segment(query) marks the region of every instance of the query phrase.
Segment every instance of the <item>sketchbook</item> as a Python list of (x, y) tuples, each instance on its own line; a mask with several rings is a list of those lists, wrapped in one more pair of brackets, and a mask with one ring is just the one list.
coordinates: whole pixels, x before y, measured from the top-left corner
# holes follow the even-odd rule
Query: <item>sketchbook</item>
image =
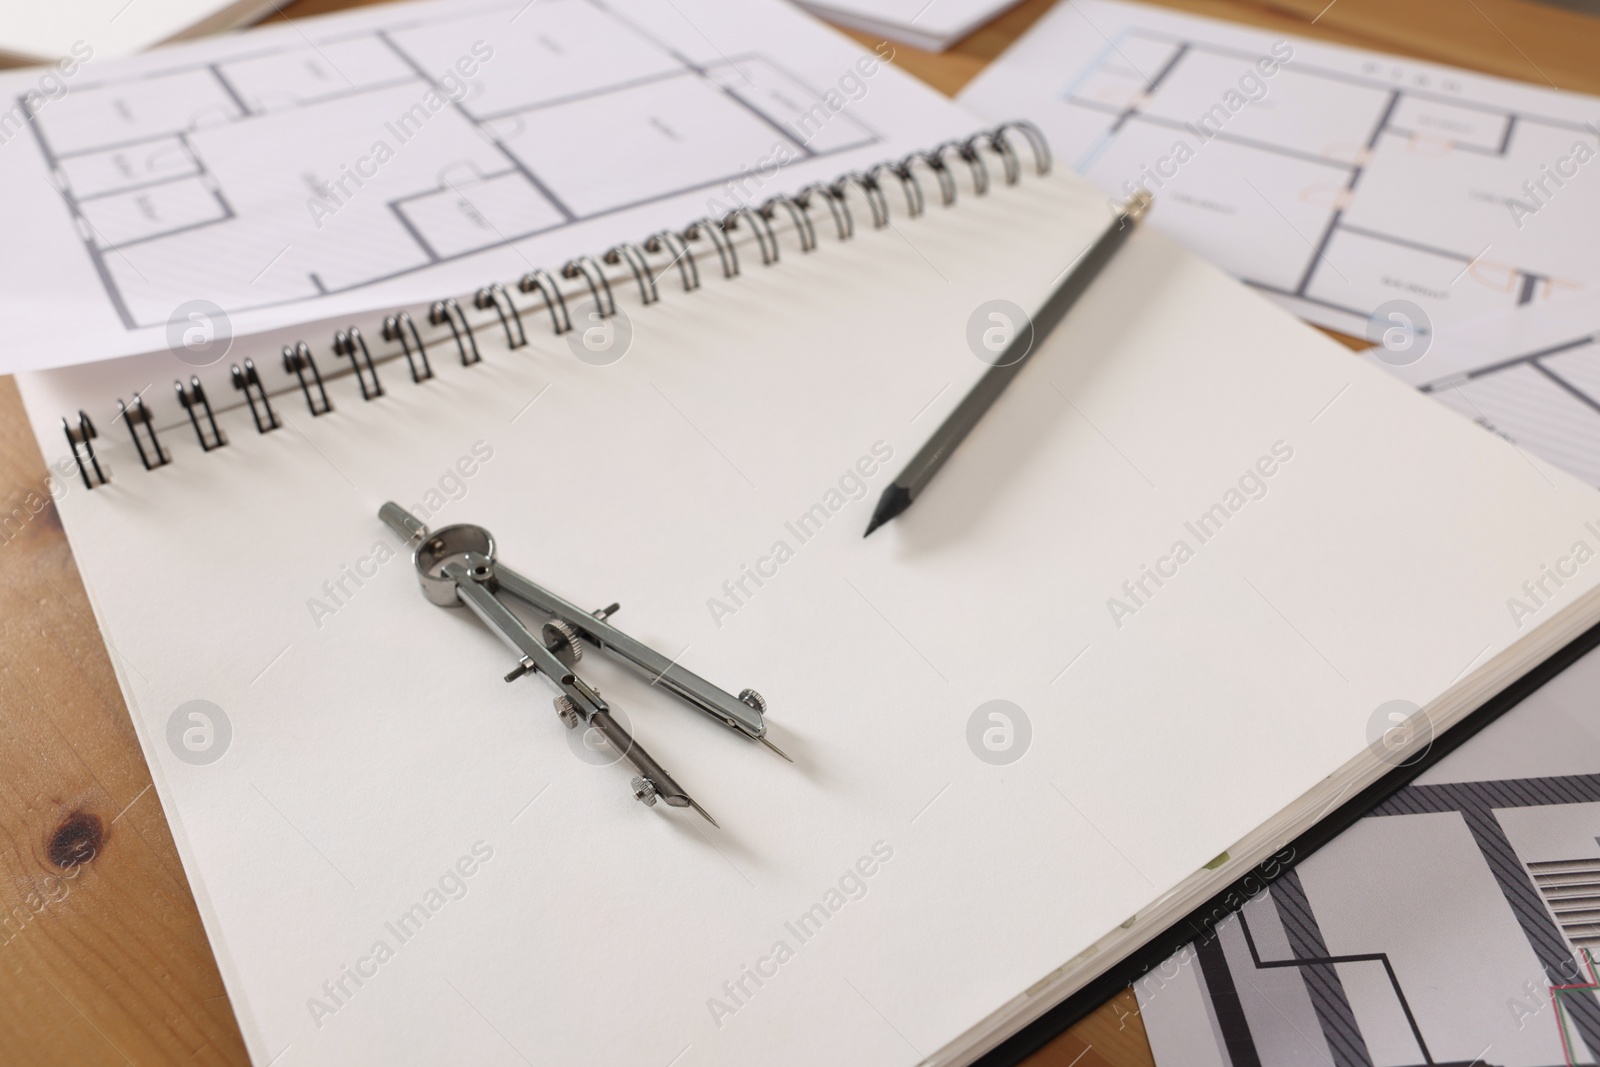
[[(18, 376), (62, 516), (252, 1057), (260, 1064), (605, 1062), (968, 1064), (1071, 994), (1600, 618), (1600, 499), (1590, 487), (1433, 403), (1146, 227), (1135, 232), (907, 515), (863, 540), (873, 497), (980, 375), (997, 302), (1034, 309), (1110, 220), (1100, 191), (1047, 165), (1042, 145), (1014, 126), (899, 159), (740, 214), (602, 250), (439, 302), (441, 316), (359, 315), (284, 350), (240, 349), (219, 383), (178, 364), (120, 394), (71, 370)], [(431, 527), (472, 523), (494, 532), (498, 558), (722, 686), (758, 688), (783, 761), (590, 651), (582, 670), (719, 824), (635, 800), (615, 753), (563, 719), (484, 625), (424, 597), (407, 547), (377, 516), (390, 499)], [(1526, 613), (1508, 609), (1528, 582), (1542, 592)]]

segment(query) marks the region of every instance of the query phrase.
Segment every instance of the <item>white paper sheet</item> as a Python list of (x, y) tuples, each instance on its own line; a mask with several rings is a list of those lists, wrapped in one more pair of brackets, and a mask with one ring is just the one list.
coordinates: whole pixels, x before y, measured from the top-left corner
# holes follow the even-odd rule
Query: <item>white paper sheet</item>
[(390, 5), (167, 49), (132, 61), (85, 61), (41, 92), (36, 71), (0, 77), (0, 99), (33, 93), (32, 120), (0, 115), (0, 181), (14, 253), (0, 261), (0, 312), (9, 326), (0, 372), (184, 347), (186, 336), (236, 336), (368, 309), (469, 294), (491, 279), (512, 277), (703, 215), (715, 215), (957, 135), (977, 125), (952, 103), (780, 0), (724, 5), (705, 0), (507, 0), (503, 3)]
[[(957, 1063), (985, 1045), (986, 1019), (1040, 1011), (1025, 993), (1081, 953), (1366, 751), (1376, 708), (1509, 677), (1504, 649), (1531, 636), (1506, 613), (1505, 596), (1600, 519), (1600, 495), (1432, 404), (1146, 228), (1136, 233), (907, 515), (863, 541), (873, 497), (984, 369), (966, 338), (994, 298), (1031, 308), (1106, 221), (1099, 193), (1066, 177), (1033, 180), (890, 225), (802, 255), (785, 228), (781, 262), (726, 280), (702, 257), (703, 289), (686, 295), (669, 273), (653, 307), (619, 284), (633, 339), (621, 362), (595, 367), (539, 323), (515, 354), (484, 334), (485, 360), (471, 369), (438, 357), (435, 380), (413, 386), (391, 361), (383, 398), (362, 402), (348, 376), (330, 384), (334, 412), (314, 419), (295, 390), (275, 400), (284, 428), (259, 436), (238, 407), (220, 417), (229, 445), (202, 455), (187, 424), (165, 430), (171, 465), (144, 472), (117, 425), (99, 439), (112, 481), (90, 492), (68, 483), (58, 503), (252, 1055), (259, 1064), (609, 1062), (690, 1064)], [(624, 770), (578, 757), (537, 679), (504, 685), (508, 654), (470, 615), (429, 605), (375, 512), (385, 498), (492, 530), (506, 562), (578, 601), (622, 601), (618, 623), (722, 686), (760, 688), (791, 767), (590, 655), (582, 669), (629, 717), (640, 740), (723, 825), (633, 803)], [(47, 457), (65, 451), (38, 374), (19, 378)], [(1594, 563), (1547, 604), (1538, 622), (1594, 601)]]
[(1408, 348), (1411, 338), (1403, 334), (1404, 345), (1393, 351), (1375, 346), (1372, 358), (1412, 385), (1529, 452), (1572, 473), (1592, 485), (1600, 486), (1600, 290), (1572, 295), (1547, 305), (1520, 308), (1440, 330), (1430, 337), (1416, 336), (1417, 348)]
[(23, 0), (0, 0), (0, 58), (17, 63), (52, 63), (85, 50), (102, 59), (130, 55), (178, 37), (201, 32), (214, 32), (247, 24), (275, 11), (273, 0), (162, 0), (158, 3), (123, 0), (78, 0), (69, 4), (34, 3)]
[[(1581, 951), (1600, 952), (1591, 912), (1600, 881), (1600, 654), (1589, 654), (1295, 869), (1295, 875), (1219, 924), (1217, 938), (1187, 946), (1136, 984), (1141, 1018), (1159, 1067), (1290, 1067), (1331, 1061), (1334, 1048), (1350, 1063), (1474, 1062), (1519, 1067), (1594, 1062), (1600, 1039), (1592, 971)], [(1307, 939), (1346, 960), (1335, 969), (1285, 962), (1308, 959)], [(1284, 934), (1292, 925), (1300, 945)]]
[(1118, 199), (1143, 186), (1154, 193), (1153, 224), (1313, 323), (1368, 337), (1370, 319), (1397, 300), (1421, 310), (1436, 327), (1527, 303), (1532, 305), (1600, 280), (1600, 245), (1591, 239), (1600, 204), (1600, 100), (1393, 56), (1338, 47), (1141, 5), (1098, 0), (1059, 4), (961, 94), (961, 103), (990, 118), (1029, 116), (1044, 129), (1061, 159)]
[(981, 25), (1013, 6), (1018, 0), (796, 0), (803, 6), (826, 19), (870, 33), (880, 33), (893, 40), (934, 51), (943, 51)]

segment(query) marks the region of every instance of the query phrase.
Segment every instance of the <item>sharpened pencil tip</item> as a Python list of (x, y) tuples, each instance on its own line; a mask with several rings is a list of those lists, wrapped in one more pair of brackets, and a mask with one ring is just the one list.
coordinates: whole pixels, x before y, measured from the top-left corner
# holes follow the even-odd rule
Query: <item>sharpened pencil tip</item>
[(865, 537), (909, 508), (912, 500), (909, 490), (897, 484), (891, 484), (883, 492), (876, 506), (868, 526), (863, 536)]

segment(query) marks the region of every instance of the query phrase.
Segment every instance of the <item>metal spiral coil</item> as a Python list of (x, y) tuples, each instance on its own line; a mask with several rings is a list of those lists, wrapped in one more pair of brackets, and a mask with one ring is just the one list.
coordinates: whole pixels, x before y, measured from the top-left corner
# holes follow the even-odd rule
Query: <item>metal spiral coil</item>
[(602, 261), (612, 266), (625, 261), (639, 287), (642, 305), (647, 306), (658, 301), (659, 297), (654, 278), (650, 273), (647, 259), (637, 245), (630, 242), (624, 242), (609, 249), (602, 257)]
[[(933, 202), (923, 176), (932, 176), (940, 207), (954, 207), (961, 185), (956, 175), (964, 163), (972, 195), (986, 196), (996, 176), (1006, 185), (1016, 185), (1025, 169), (1023, 146), (1036, 174), (1049, 174), (1053, 162), (1047, 140), (1034, 124), (1021, 119), (839, 176), (831, 182), (814, 181), (796, 191), (737, 206), (719, 218), (701, 217), (679, 231), (661, 230), (637, 244), (621, 241), (599, 257), (612, 268), (626, 267), (638, 288), (641, 306), (660, 303), (659, 279), (676, 267), (685, 293), (702, 287), (694, 243), (710, 241), (726, 279), (740, 276), (739, 250), (732, 235), (746, 226), (765, 266), (778, 263), (784, 220), (803, 254), (813, 252), (820, 244), (815, 208), (826, 208), (839, 243), (856, 235), (852, 197), (865, 200), (875, 230), (891, 223), (891, 200), (903, 199), (906, 218), (922, 217)], [(404, 357), (416, 384), (434, 377), (423, 337), (409, 313), (400, 309), (381, 320), (380, 337), (397, 348), (375, 359), (357, 325), (334, 333), (332, 353), (349, 360), (365, 401), (385, 396), (376, 365), (382, 360)], [(282, 348), (283, 371), (297, 382), (312, 416), (333, 411), (310, 345), (300, 341)], [(199, 377), (191, 375), (188, 383), (174, 382), (176, 397), (205, 452), (227, 445)], [(494, 281), (474, 293), (471, 306), (498, 319), (510, 350), (520, 350), (530, 343), (518, 305), (505, 285)], [(573, 330), (566, 296), (556, 278), (541, 268), (525, 272), (514, 288), (523, 295), (537, 295), (556, 337)], [(426, 319), (434, 327), (447, 327), (465, 367), (482, 360), (472, 322), (456, 298), (444, 298), (429, 306)], [(118, 404), (118, 417), (127, 423), (144, 467), (152, 472), (172, 461), (156, 437), (153, 419), (141, 395), (129, 405)], [(618, 315), (617, 300), (604, 267), (589, 255), (568, 259), (559, 272), (561, 279), (582, 281), (601, 319)], [(81, 411), (76, 418), (61, 420), (80, 473), (88, 489), (108, 483), (109, 475), (94, 452), (95, 427)], [(231, 367), (231, 379), (248, 401), (259, 433), (275, 429), (280, 423), (253, 361)], [(897, 199), (885, 192), (891, 176), (901, 191)], [(999, 162), (998, 174), (990, 172), (989, 157)], [(666, 260), (652, 267), (651, 256)]]
[[(581, 277), (585, 280), (596, 307), (596, 312), (601, 319), (616, 315), (616, 305), (609, 282), (604, 272), (590, 256), (579, 256), (567, 262), (562, 269), (562, 277), (570, 279)], [(600, 298), (603, 290), (604, 300)]]
[(663, 230), (647, 239), (644, 245), (646, 251), (654, 253), (665, 251), (672, 253), (673, 260), (669, 267), (674, 263), (678, 266), (685, 292), (691, 292), (700, 287), (700, 281), (698, 267), (692, 252), (683, 238), (672, 230)]

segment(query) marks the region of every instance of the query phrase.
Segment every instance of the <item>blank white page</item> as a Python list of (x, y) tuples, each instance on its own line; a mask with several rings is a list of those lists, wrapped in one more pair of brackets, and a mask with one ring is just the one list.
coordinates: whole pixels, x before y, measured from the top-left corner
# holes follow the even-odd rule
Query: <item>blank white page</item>
[[(1571, 637), (1600, 567), (1587, 561), (1528, 618), (1514, 619), (1506, 601), (1580, 540), (1594, 550), (1600, 497), (1351, 355), (1152, 231), (1140, 229), (908, 513), (863, 541), (876, 495), (984, 369), (964, 340), (973, 309), (997, 297), (1031, 308), (1107, 220), (1100, 195), (1075, 178), (1028, 178), (1010, 188), (870, 229), (802, 256), (785, 229), (782, 262), (725, 281), (702, 253), (703, 289), (686, 295), (671, 272), (651, 308), (617, 284), (635, 336), (620, 363), (588, 366), (530, 312), (528, 347), (508, 353), (483, 329), (484, 362), (466, 370), (435, 346), (436, 380), (415, 386), (390, 362), (384, 397), (364, 404), (347, 377), (331, 384), (335, 411), (312, 419), (294, 391), (275, 400), (286, 427), (261, 437), (236, 407), (221, 417), (231, 444), (202, 455), (185, 424), (165, 430), (173, 464), (145, 473), (109, 417), (101, 419), (111, 483), (58, 502), (253, 1058), (262, 1064), (608, 1062), (695, 1064), (915, 1063), (934, 1056), (1056, 970), (1363, 753), (1377, 708), (1397, 698), (1425, 706), (1484, 677), (1518, 641)], [(616, 623), (726, 689), (759, 688), (792, 767), (589, 653), (580, 664), (649, 749), (722, 824), (631, 800), (626, 769), (577, 759), (541, 680), (501, 681), (515, 661), (472, 615), (430, 605), (375, 511), (388, 498), (493, 531), (502, 561), (583, 605), (622, 602)], [(201, 698), (223, 708), (233, 736), (215, 763), (185, 763), (168, 727), (180, 705)], [(1022, 708), (1031, 734), (1015, 763), (988, 763), (968, 741), (973, 713), (993, 699)], [(41, 375), (21, 379), (47, 458), (65, 451)]]

